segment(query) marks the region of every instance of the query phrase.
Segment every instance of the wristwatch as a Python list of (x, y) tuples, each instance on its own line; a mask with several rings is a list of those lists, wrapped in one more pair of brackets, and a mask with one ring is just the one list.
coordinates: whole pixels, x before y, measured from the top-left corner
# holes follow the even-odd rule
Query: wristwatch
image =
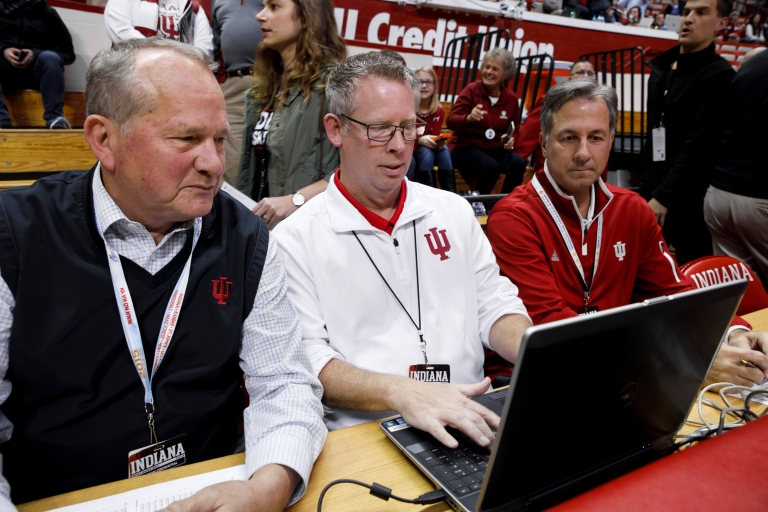
[(304, 204), (306, 200), (304, 195), (299, 192), (297, 192), (292, 195), (292, 202), (297, 208), (302, 206)]

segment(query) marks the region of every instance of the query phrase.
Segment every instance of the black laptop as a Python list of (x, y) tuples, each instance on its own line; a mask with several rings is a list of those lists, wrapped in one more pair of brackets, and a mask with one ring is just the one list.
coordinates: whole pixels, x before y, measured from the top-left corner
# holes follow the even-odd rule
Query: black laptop
[(673, 445), (673, 438), (686, 419), (747, 286), (746, 281), (739, 281), (651, 300), (586, 316), (533, 327), (526, 330), (509, 388), (475, 398), (501, 416), (501, 423), (491, 452), (480, 448), (458, 431), (451, 430), (461, 444), (457, 449), (448, 449), (426, 433), (411, 427), (401, 418), (380, 423), (385, 433), (438, 487), (447, 491), (449, 505), (459, 512), (541, 510), (664, 456)]

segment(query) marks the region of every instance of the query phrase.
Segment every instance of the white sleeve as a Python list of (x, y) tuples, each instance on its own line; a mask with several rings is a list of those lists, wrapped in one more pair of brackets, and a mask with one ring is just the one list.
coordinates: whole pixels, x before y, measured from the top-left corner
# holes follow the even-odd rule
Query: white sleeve
[(205, 51), (209, 58), (213, 59), (213, 52), (214, 48), (213, 41), (213, 34), (207, 17), (201, 5), (195, 17), (194, 44), (197, 47)]
[[(15, 300), (11, 291), (4, 279), (0, 276), (0, 406), (7, 400), (11, 392), (11, 384), (6, 378), (9, 365), (9, 341), (13, 319), (13, 310), (15, 306)], [(0, 455), (0, 512), (15, 510), (10, 500), (10, 490), (8, 482), (2, 475), (2, 455)], [(5, 416), (0, 411), (0, 444), (6, 442), (12, 437), (13, 426)]]
[(475, 278), (478, 313), (478, 325), (480, 338), (485, 347), (492, 350), (489, 340), (490, 331), (494, 323), (503, 316), (511, 314), (521, 315), (531, 321), (526, 309), (518, 294), (518, 288), (506, 277), (502, 276), (490, 243), (471, 211), (471, 206), (467, 202), (467, 215), (471, 217), (471, 234), (474, 250), (473, 259), (475, 266)]
[(302, 324), (302, 338), (315, 376), (319, 376), (320, 372), (329, 361), (335, 358), (345, 360), (342, 355), (331, 347), (325, 321), (306, 252), (294, 234), (297, 229), (295, 225), (288, 226), (280, 225), (272, 233), (278, 243), (280, 250), (280, 254), (288, 276), (288, 292), (289, 298), (297, 310)]
[(134, 39), (142, 38), (146, 37), (134, 28), (132, 17), (132, 0), (109, 0), (104, 11), (104, 18), (107, 34), (113, 43)]

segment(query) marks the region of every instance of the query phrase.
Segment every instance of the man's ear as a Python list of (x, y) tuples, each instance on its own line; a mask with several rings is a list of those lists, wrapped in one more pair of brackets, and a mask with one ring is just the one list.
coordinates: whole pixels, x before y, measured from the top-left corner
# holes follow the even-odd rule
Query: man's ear
[(84, 135), (92, 150), (104, 169), (110, 171), (114, 171), (115, 167), (115, 155), (118, 144), (118, 135), (116, 126), (106, 117), (98, 115), (91, 115), (86, 118), (83, 127)]
[(324, 119), (323, 119), (327, 136), (329, 140), (335, 147), (342, 147), (342, 133), (344, 129), (344, 125), (342, 120), (334, 114), (329, 113), (325, 115)]
[(722, 30), (724, 29), (728, 22), (729, 18), (730, 17), (725, 17), (719, 18), (717, 22), (716, 21), (715, 32), (715, 37)]
[(546, 144), (546, 138), (542, 131), (539, 134), (539, 140), (542, 152), (543, 157), (546, 159), (547, 155)]

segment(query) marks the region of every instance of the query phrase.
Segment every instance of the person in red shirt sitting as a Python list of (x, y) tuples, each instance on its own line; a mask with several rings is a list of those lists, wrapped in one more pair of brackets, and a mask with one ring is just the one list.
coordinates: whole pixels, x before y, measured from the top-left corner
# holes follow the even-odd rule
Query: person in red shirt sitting
[(443, 121), (445, 116), (445, 111), (440, 104), (436, 92), (438, 85), (436, 74), (431, 66), (425, 66), (416, 70), (415, 74), (420, 85), (420, 101), (417, 114), (426, 124), (424, 136), (419, 139), (413, 157), (417, 164), (417, 169), (424, 178), (423, 183), (434, 187), (433, 170), (436, 164), (438, 168), (437, 175), (441, 189), (455, 192), (455, 183), (453, 166), (450, 153), (445, 144), (445, 139), (441, 138)]
[[(535, 325), (609, 309), (633, 302), (695, 289), (695, 285), (686, 277), (679, 274), (653, 215), (642, 198), (635, 192), (605, 184), (600, 177), (606, 166), (614, 138), (617, 116), (617, 95), (612, 88), (587, 80), (574, 80), (557, 85), (548, 92), (542, 109), (540, 142), (546, 159), (544, 168), (527, 184), (497, 203), (488, 218), (487, 233), (503, 275), (514, 276), (520, 295)], [(709, 383), (725, 381), (748, 386), (764, 381), (768, 366), (768, 334), (748, 331), (748, 324), (736, 317), (707, 379)]]
[(477, 179), (475, 188), (482, 194), (489, 194), (494, 187), (500, 174), (506, 174), (502, 192), (506, 193), (521, 182), (525, 171), (525, 163), (520, 156), (512, 153), (520, 127), (514, 125), (512, 137), (506, 135), (511, 125), (520, 121), (518, 97), (505, 86), (514, 76), (516, 69), (515, 59), (510, 52), (502, 48), (496, 48), (486, 53), (481, 64), (481, 79), (466, 86), (459, 94), (449, 115), (447, 124), (454, 132), (448, 144), (453, 162), (466, 181)]

